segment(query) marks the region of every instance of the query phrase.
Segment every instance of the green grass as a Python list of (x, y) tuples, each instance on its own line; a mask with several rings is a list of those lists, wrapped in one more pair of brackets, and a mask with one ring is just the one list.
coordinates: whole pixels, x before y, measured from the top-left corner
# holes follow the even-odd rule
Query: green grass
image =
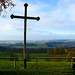
[[(68, 70), (69, 71), (71, 70), (67, 68), (60, 68), (60, 72), (59, 74), (59, 69), (54, 69), (56, 70), (52, 69), (20, 69), (10, 70), (6, 69), (8, 70), (1, 70), (0, 73), (2, 75), (11, 75), (9, 74), (14, 75), (72, 75), (72, 73), (66, 73), (64, 74), (62, 73), (64, 69), (65, 69), (66, 72)], [(54, 73), (54, 71), (55, 71), (55, 72)]]
[[(64, 61), (60, 62), (52, 62), (48, 61), (45, 59), (38, 59), (38, 61), (37, 66), (35, 61), (37, 61), (35, 59), (31, 59), (31, 61), (27, 62), (27, 69), (23, 69), (24, 63), (23, 61), (16, 61), (16, 69), (14, 69), (14, 62), (12, 61), (6, 60), (8, 59), (1, 59), (0, 62), (0, 74), (3, 75), (11, 75), (9, 74), (14, 75), (57, 75), (55, 74), (60, 75), (67, 75), (69, 74), (67, 73), (64, 74), (61, 72), (66, 71), (70, 71), (72, 70), (68, 67), (71, 66), (71, 62), (65, 62), (65, 60), (61, 59)], [(31, 52), (30, 57), (45, 57), (54, 56), (55, 54), (40, 53), (32, 53)], [(5, 57), (3, 56), (9, 57), (8, 53), (6, 53), (0, 52), (0, 57)], [(19, 60), (23, 59), (22, 58), (22, 53), (13, 53), (16, 54), (18, 57), (19, 55)], [(65, 54), (61, 54), (58, 56), (64, 57), (67, 55)], [(71, 73), (68, 75), (72, 75), (72, 73)]]
[(30, 57), (49, 57), (49, 54), (45, 53), (30, 53)]
[(22, 46), (13, 46), (13, 48), (25, 48)]
[[(16, 64), (16, 69), (14, 69), (13, 65), (13, 61), (9, 61), (5, 62), (6, 61), (0, 61), (0, 66), (1, 64), (0, 69), (0, 74), (3, 75), (11, 75), (9, 74), (14, 75), (49, 75), (53, 74), (51, 75), (59, 74), (59, 75), (64, 73), (61, 72), (66, 71), (70, 71), (72, 70), (68, 67), (72, 64), (69, 62), (38, 62), (37, 67), (36, 69), (36, 63), (34, 62), (27, 62), (27, 69), (23, 69), (23, 65), (24, 67), (23, 62), (24, 61), (17, 61)], [(70, 75), (72, 74), (71, 72)], [(65, 75), (66, 75), (66, 74), (65, 73)]]
[[(46, 68), (57, 67), (67, 67), (71, 66), (71, 62), (64, 62), (66, 61), (60, 62), (48, 62), (38, 61), (37, 65), (39, 69), (40, 67), (41, 69), (44, 68), (42, 69)], [(8, 68), (9, 69), (13, 69), (14, 67), (13, 68), (14, 64), (14, 61), (6, 61), (2, 60), (4, 61), (0, 61), (0, 69), (4, 69)], [(24, 62), (22, 61), (16, 61), (16, 68), (18, 69), (22, 69), (22, 68), (24, 65), (23, 66)], [(35, 68), (36, 66), (36, 62), (35, 61), (31, 62), (32, 61), (28, 62), (27, 63), (27, 67), (30, 68)]]
[[(54, 54), (42, 53), (30, 53), (30, 57), (54, 57), (56, 55)], [(1, 52), (0, 53), (0, 57), (10, 57), (10, 54), (9, 53)], [(19, 60), (23, 60), (23, 53), (12, 53), (17, 56), (18, 56)], [(67, 54), (59, 54), (60, 57), (66, 57)], [(40, 59), (37, 61), (43, 61), (43, 62), (47, 60), (43, 59)], [(4, 60), (6, 59), (0, 59), (0, 61)], [(32, 62), (36, 60), (32, 59)], [(64, 60), (67, 61), (65, 59), (61, 59), (64, 61)], [(8, 60), (7, 58), (6, 61)]]
[[(38, 48), (43, 47), (41, 48), (46, 48), (46, 44), (37, 44), (37, 46), (25, 46), (28, 48)], [(22, 46), (12, 46), (15, 48), (25, 48)]]
[(11, 56), (7, 53), (9, 52), (0, 52), (0, 57), (8, 57)]

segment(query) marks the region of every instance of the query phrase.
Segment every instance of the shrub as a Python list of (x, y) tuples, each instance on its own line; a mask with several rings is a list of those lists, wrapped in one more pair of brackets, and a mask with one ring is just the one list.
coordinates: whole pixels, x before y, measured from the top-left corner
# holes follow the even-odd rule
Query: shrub
[(68, 51), (69, 50), (65, 49), (65, 53), (68, 53)]
[[(69, 52), (66, 57), (70, 57), (75, 57), (75, 52)], [(67, 62), (72, 62), (70, 61), (72, 60), (67, 58), (66, 61)]]
[[(61, 59), (51, 59), (52, 62), (57, 62), (61, 61)], [(55, 55), (54, 57), (61, 57), (59, 55)]]
[(65, 54), (65, 49), (63, 47), (59, 47), (58, 55), (59, 54)]
[(55, 47), (53, 51), (54, 54), (58, 54), (58, 50), (59, 51), (58, 47)]
[(47, 51), (48, 55), (50, 53), (48, 48)]

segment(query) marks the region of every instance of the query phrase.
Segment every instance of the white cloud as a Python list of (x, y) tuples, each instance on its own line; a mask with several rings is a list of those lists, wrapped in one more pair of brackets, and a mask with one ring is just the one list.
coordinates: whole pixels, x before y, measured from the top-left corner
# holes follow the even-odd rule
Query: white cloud
[[(61, 1), (61, 3), (60, 4), (64, 3), (63, 4), (61, 8), (57, 6), (59, 5), (57, 4), (57, 5), (54, 10), (50, 11), (52, 10), (47, 11), (49, 12), (43, 11), (44, 12), (40, 11), (42, 12), (38, 11), (37, 15), (39, 12), (39, 14), (41, 18), (39, 22), (31, 23), (34, 25), (41, 25), (46, 26), (44, 25), (49, 26), (47, 25), (51, 26), (64, 27), (65, 28), (66, 27), (67, 29), (68, 26), (72, 26), (72, 22), (74, 22), (75, 24), (75, 12), (74, 14), (75, 10), (74, 6), (75, 8), (75, 3), (71, 3), (70, 4), (71, 0), (68, 1), (68, 0), (65, 1), (65, 0), (62, 1), (63, 0), (60, 0), (58, 3), (60, 2)], [(67, 7), (63, 7), (65, 6), (66, 3), (67, 5)], [(73, 1), (72, 0), (72, 2), (73, 2)], [(69, 3), (69, 4), (68, 5), (68, 3)], [(62, 5), (60, 5), (60, 6), (61, 6)], [(44, 9), (44, 8), (43, 7), (43, 9)]]
[(1, 25), (0, 29), (7, 30), (14, 30), (11, 26), (7, 24), (8, 25), (2, 26)]
[[(55, 10), (50, 10), (50, 9), (49, 7), (49, 11), (40, 11), (45, 8), (43, 7), (47, 8), (46, 7), (48, 8), (48, 4), (43, 5), (43, 4), (39, 2), (40, 3), (34, 4), (29, 3), (28, 10), (28, 16), (38, 16), (39, 15), (41, 19), (40, 20), (39, 22), (34, 22), (33, 20), (33, 24), (31, 21), (29, 24), (36, 25), (44, 25), (42, 26), (46, 25), (47, 27), (47, 25), (52, 26), (62, 27), (66, 27), (71, 24), (70, 23), (70, 22), (74, 22), (75, 24), (75, 15), (74, 10), (75, 12), (74, 8), (75, 10), (74, 6), (75, 8), (75, 3), (70, 3), (75, 1), (73, 0), (59, 0), (58, 4), (56, 5), (57, 6), (52, 8)], [(17, 4), (12, 10), (12, 11), (7, 14), (11, 14), (12, 13), (16, 15), (17, 13), (17, 15), (21, 15), (22, 14), (23, 16), (24, 12), (24, 5), (23, 7), (24, 3), (24, 2), (20, 0), (14, 0), (14, 3)], [(64, 8), (65, 4), (67, 4), (67, 7)], [(63, 8), (62, 9), (60, 8), (62, 5)], [(16, 21), (13, 22), (16, 23)], [(40, 4), (40, 8), (39, 6)]]
[[(30, 32), (32, 34), (31, 32), (35, 33), (33, 32), (40, 34), (38, 33), (43, 34), (53, 34), (53, 36), (56, 34), (60, 34), (58, 35), (62, 34), (66, 35), (66, 34), (70, 35), (68, 34), (74, 34), (75, 32), (73, 29), (75, 27), (74, 24), (75, 26), (75, 7), (74, 9), (75, 5), (75, 0), (58, 0), (58, 2), (55, 6), (55, 8), (52, 4), (52, 6), (48, 3), (42, 4), (44, 3), (40, 2), (40, 0), (35, 4), (33, 2), (33, 4), (29, 2), (28, 5), (28, 16), (30, 16), (35, 17), (40, 16), (41, 20), (40, 18), (40, 21), (36, 22), (38, 21), (28, 21), (28, 26), (27, 24), (28, 29), (27, 27), (28, 32)], [(12, 14), (17, 15), (24, 15), (24, 10), (25, 12), (24, 8), (24, 4), (25, 2), (21, 0), (14, 0), (14, 3), (17, 5), (11, 10), (13, 11), (8, 12), (7, 17), (7, 19), (0, 19), (0, 29), (3, 30), (20, 30), (20, 31), (24, 29), (24, 20), (16, 19), (10, 19), (10, 15)], [(46, 12), (46, 8), (48, 9)], [(73, 30), (73, 33), (72, 31)]]
[(4, 18), (0, 19), (1, 23), (0, 24), (0, 29), (3, 30), (23, 30), (23, 23), (24, 22), (15, 20), (7, 19), (2, 19)]

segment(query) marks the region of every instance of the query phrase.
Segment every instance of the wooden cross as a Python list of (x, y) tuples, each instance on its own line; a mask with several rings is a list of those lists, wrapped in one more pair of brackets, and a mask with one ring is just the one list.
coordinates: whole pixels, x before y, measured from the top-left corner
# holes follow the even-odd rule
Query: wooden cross
[(24, 47), (23, 51), (24, 63), (24, 68), (26, 68), (26, 29), (27, 23), (27, 19), (30, 19), (39, 21), (40, 19), (40, 17), (28, 17), (27, 14), (27, 8), (28, 4), (26, 3), (24, 4), (25, 8), (25, 16), (16, 16), (12, 14), (10, 17), (12, 18), (10, 19), (17, 18), (24, 19)]

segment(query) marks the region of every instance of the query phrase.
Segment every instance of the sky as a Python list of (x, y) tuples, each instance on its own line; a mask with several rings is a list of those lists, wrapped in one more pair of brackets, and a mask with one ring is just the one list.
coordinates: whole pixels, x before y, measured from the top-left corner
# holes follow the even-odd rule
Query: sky
[[(23, 40), (24, 38), (24, 20), (22, 19), (15, 19), (17, 18), (11, 19), (10, 16), (12, 14), (22, 16), (24, 16), (25, 7), (24, 6), (25, 3), (28, 3), (27, 12), (27, 16), (34, 17), (40, 16), (38, 17), (40, 17), (40, 21), (32, 20), (27, 20), (27, 40), (47, 40), (62, 39), (75, 39), (75, 0), (13, 0), (13, 3), (17, 4), (16, 5), (10, 12), (9, 9), (11, 8), (9, 8), (5, 11), (7, 11), (6, 17), (4, 17), (0, 16), (0, 40)], [(6, 13), (2, 12), (2, 15)]]

